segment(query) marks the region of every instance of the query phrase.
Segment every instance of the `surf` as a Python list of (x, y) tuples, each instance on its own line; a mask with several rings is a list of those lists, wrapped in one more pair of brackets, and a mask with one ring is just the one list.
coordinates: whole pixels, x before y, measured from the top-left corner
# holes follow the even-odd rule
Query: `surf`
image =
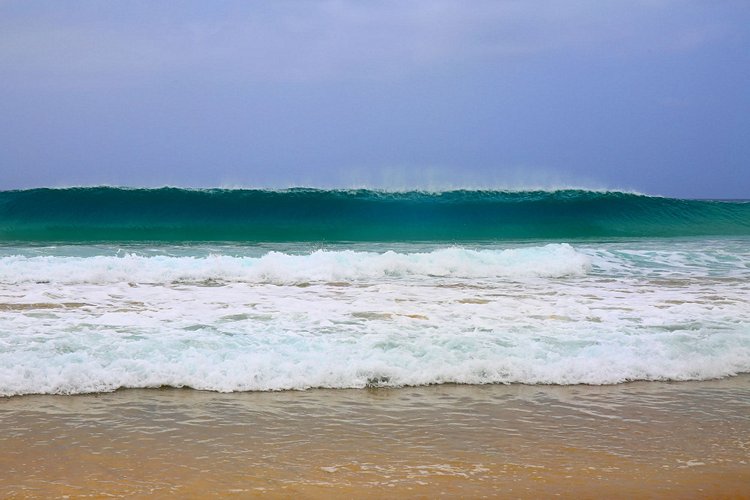
[(340, 282), (355, 283), (369, 280), (400, 279), (431, 281), (437, 278), (510, 278), (584, 276), (591, 267), (590, 258), (564, 243), (533, 247), (502, 249), (443, 248), (424, 252), (383, 252), (321, 249), (305, 254), (293, 254), (274, 250), (258, 257), (226, 255), (214, 253), (204, 256), (144, 255), (142, 251), (90, 256), (52, 256), (0, 255), (0, 284), (40, 283), (66, 285), (87, 283), (93, 284), (140, 283), (158, 284), (183, 283), (263, 283), (286, 284)]

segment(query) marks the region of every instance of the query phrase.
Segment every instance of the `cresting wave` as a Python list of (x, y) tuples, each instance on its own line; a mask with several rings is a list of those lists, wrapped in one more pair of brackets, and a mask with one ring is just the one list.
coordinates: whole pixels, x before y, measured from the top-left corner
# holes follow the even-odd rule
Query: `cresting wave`
[[(566, 191), (542, 192), (453, 191), (445, 193), (293, 190), (280, 191), (83, 188), (0, 192), (0, 396), (40, 393), (68, 394), (165, 385), (222, 391), (269, 390), (464, 383), (612, 384), (632, 380), (696, 380), (750, 372), (750, 203), (677, 200), (614, 192)], [(664, 236), (698, 236), (665, 240)]]
[(0, 192), (0, 242), (69, 242), (158, 241), (162, 242), (229, 241), (243, 242), (320, 241), (452, 241), (523, 239), (563, 239), (617, 237), (739, 236), (750, 235), (750, 202), (682, 200), (625, 193), (578, 190), (540, 191), (498, 191), (388, 192), (365, 190), (338, 190), (292, 189), (277, 191), (263, 190), (125, 189), (109, 187), (90, 188), (40, 189)]

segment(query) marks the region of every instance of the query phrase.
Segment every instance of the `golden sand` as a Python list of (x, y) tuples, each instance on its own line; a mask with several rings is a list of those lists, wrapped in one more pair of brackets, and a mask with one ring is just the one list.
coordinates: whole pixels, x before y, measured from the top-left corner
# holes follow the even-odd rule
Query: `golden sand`
[(677, 498), (750, 498), (750, 376), (742, 376), (719, 381), (675, 383), (635, 383), (604, 387), (500, 386), (439, 386), (419, 388), (224, 394), (176, 389), (128, 390), (88, 396), (25, 396), (0, 400), (0, 497), (147, 495), (190, 497), (219, 496), (277, 496), (302, 498), (436, 496), (531, 498), (555, 496), (582, 498), (672, 497)]

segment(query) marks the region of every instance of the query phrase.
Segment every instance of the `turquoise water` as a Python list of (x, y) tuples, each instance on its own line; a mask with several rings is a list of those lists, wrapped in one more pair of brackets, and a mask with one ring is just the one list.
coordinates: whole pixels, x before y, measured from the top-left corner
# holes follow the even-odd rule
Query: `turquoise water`
[(245, 242), (298, 242), (355, 241), (374, 242), (437, 241), (458, 242), (476, 240), (608, 238), (617, 237), (750, 236), (750, 202), (682, 200), (626, 193), (576, 190), (507, 192), (503, 191), (387, 192), (364, 190), (335, 190), (293, 189), (277, 191), (245, 190), (126, 189), (99, 187), (94, 188), (44, 189), (0, 192), (0, 241), (53, 242), (157, 241), (162, 242), (228, 241)]
[(611, 384), (634, 380), (700, 380), (750, 372), (750, 204), (746, 202), (680, 200), (623, 193), (570, 190), (545, 192), (450, 191), (445, 193), (295, 190), (277, 191), (83, 188), (2, 192), (0, 200), (0, 396), (36, 393), (77, 393), (109, 391), (124, 387), (183, 387), (227, 391), (417, 385), (447, 383)]

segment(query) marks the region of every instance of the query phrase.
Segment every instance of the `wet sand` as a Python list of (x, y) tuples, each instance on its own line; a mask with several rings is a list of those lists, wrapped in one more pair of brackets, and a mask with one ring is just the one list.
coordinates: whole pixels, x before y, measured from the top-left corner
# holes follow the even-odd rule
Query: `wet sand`
[(108, 394), (73, 396), (28, 396), (0, 399), (0, 497), (147, 495), (191, 497), (215, 496), (354, 497), (439, 496), (532, 498), (556, 495), (580, 498), (678, 497), (683, 498), (750, 498), (750, 375), (715, 381), (670, 383), (641, 382), (611, 386), (436, 386), (419, 388), (224, 394), (183, 389), (124, 390)]

